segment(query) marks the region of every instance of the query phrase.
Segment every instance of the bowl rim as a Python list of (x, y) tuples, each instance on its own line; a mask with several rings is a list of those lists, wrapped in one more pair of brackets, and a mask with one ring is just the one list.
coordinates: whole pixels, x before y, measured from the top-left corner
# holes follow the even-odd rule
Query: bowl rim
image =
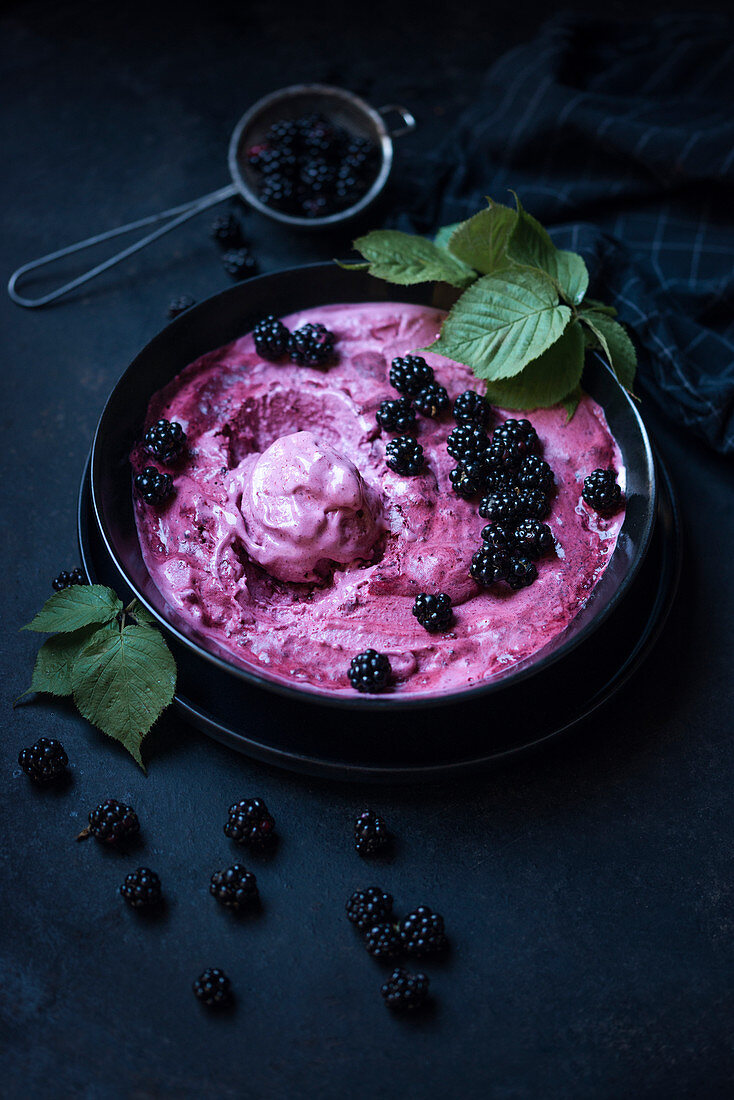
[[(98, 490), (100, 454), (100, 442), (119, 391), (155, 343), (174, 326), (198, 313), (202, 314), (225, 297), (235, 297), (242, 288), (283, 276), (332, 269), (333, 265), (317, 262), (282, 269), (248, 279), (203, 300), (166, 326), (141, 349), (116, 382), (105, 403), (94, 434), (90, 457), (92, 508), (98, 528), (108, 554), (121, 577), (144, 607), (152, 614), (164, 631), (172, 635), (178, 643), (221, 671), (280, 695), (325, 706), (378, 710), (426, 709), (487, 696), (528, 679), (570, 653), (600, 627), (625, 596), (640, 569), (649, 548), (654, 526), (657, 501), (657, 477), (652, 444), (636, 404), (601, 357), (594, 353), (597, 363), (610, 377), (631, 412), (642, 441), (649, 496), (646, 517), (635, 556), (615, 590), (578, 631), (551, 651), (536, 659), (532, 654), (501, 677), (480, 682), (460, 690), (435, 694), (374, 694), (326, 692), (305, 683), (292, 685), (218, 655), (195, 638), (186, 634), (160, 612), (141, 591), (117, 551), (106, 521)], [(627, 521), (625, 517), (614, 551), (605, 570), (611, 566)], [(587, 609), (598, 591), (597, 584), (578, 613)], [(395, 285), (395, 301), (400, 301), (401, 287)], [(563, 629), (565, 633), (577, 616)], [(180, 368), (171, 377), (171, 381), (184, 367)]]

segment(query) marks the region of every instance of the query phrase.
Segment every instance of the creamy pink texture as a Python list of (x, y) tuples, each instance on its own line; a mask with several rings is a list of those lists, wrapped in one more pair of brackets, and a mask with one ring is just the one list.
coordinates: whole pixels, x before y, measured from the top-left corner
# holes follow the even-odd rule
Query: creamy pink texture
[[(399, 694), (440, 694), (491, 679), (511, 665), (532, 655), (568, 625), (588, 598), (612, 555), (624, 513), (602, 519), (581, 501), (582, 478), (596, 467), (614, 466), (624, 487), (622, 459), (599, 407), (586, 396), (569, 425), (562, 409), (540, 410), (530, 415), (556, 477), (557, 491), (548, 521), (556, 540), (556, 556), (540, 563), (538, 581), (515, 594), (503, 585), (481, 590), (468, 575), (472, 553), (481, 543), (482, 520), (474, 503), (458, 499), (450, 489), (449, 472), (454, 464), (444, 447), (454, 419), (418, 419), (417, 436), (426, 454), (425, 472), (415, 477), (398, 476), (385, 465), (386, 434), (377, 427), (374, 415), (382, 399), (394, 396), (387, 379), (391, 358), (425, 347), (436, 337), (444, 314), (431, 308), (395, 303), (323, 307), (283, 318), (291, 330), (308, 321), (321, 321), (336, 334), (339, 363), (326, 370), (266, 363), (257, 356), (251, 335), (199, 358), (150, 401), (147, 424), (161, 417), (181, 422), (190, 442), (186, 457), (172, 470), (177, 494), (158, 511), (136, 501), (136, 519), (145, 562), (164, 599), (208, 642), (264, 676), (320, 691), (351, 693), (346, 674), (352, 656), (370, 646), (389, 655)], [(410, 613), (416, 593), (447, 591), (455, 603), (455, 624), (448, 634), (428, 634)], [(477, 381), (466, 367), (425, 352), (452, 399)], [(138, 447), (131, 457), (136, 471), (149, 460)]]

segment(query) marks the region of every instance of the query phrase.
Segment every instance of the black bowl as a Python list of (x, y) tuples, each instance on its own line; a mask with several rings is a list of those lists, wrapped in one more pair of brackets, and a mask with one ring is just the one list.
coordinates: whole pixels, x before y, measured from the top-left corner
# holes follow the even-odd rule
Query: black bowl
[(627, 473), (625, 518), (612, 559), (585, 606), (566, 629), (538, 652), (491, 681), (457, 692), (428, 696), (348, 696), (327, 694), (305, 685), (287, 685), (232, 662), (226, 651), (198, 638), (193, 628), (167, 605), (148, 574), (140, 550), (134, 516), (128, 455), (142, 430), (150, 397), (194, 359), (243, 335), (265, 314), (283, 315), (324, 304), (392, 300), (440, 306), (441, 287), (398, 288), (361, 272), (346, 272), (335, 264), (316, 264), (291, 269), (245, 281), (205, 301), (175, 320), (146, 346), (123, 375), (110, 396), (97, 427), (91, 457), (91, 486), (93, 509), (106, 549), (124, 585), (136, 594), (160, 622), (165, 634), (187, 652), (187, 657), (231, 688), (244, 681), (293, 698), (329, 705), (387, 710), (430, 707), (490, 694), (544, 669), (587, 639), (622, 600), (642, 564), (650, 542), (656, 507), (655, 469), (650, 441), (634, 404), (602, 361), (593, 356), (584, 371), (584, 387), (604, 409), (610, 428), (619, 444)]

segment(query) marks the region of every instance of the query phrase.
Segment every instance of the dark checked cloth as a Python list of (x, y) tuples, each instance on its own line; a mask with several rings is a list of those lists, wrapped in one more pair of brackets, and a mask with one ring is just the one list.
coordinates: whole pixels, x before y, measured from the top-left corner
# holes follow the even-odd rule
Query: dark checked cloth
[(469, 216), (483, 205), (483, 195), (511, 204), (510, 187), (518, 192), (526, 209), (548, 226), (557, 246), (581, 251), (590, 269), (592, 295), (614, 304), (634, 333), (640, 358), (640, 384), (676, 419), (721, 451), (734, 452), (734, 24), (713, 16), (667, 16), (641, 24), (610, 23), (593, 18), (564, 15), (546, 24), (535, 40), (508, 53), (489, 69), (478, 101), (459, 119), (452, 140), (421, 168), (427, 183), (420, 200), (400, 225), (426, 232)]

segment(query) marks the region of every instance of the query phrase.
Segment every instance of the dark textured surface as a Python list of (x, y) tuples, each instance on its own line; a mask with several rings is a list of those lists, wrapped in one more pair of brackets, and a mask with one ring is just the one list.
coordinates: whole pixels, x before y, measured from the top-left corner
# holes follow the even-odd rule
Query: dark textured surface
[[(0, 299), (6, 389), (1, 413), (7, 460), (2, 483), (4, 571), (2, 814), (3, 934), (1, 948), (0, 1041), (4, 1096), (112, 1098), (273, 1096), (714, 1097), (731, 1095), (733, 1062), (730, 1043), (732, 702), (731, 467), (643, 409), (677, 481), (690, 538), (682, 594), (664, 639), (640, 676), (592, 725), (546, 753), (469, 783), (410, 790), (365, 790), (317, 783), (258, 767), (169, 719), (152, 735), (149, 777), (63, 705), (8, 708), (27, 683), (38, 639), (16, 633), (50, 591), (51, 577), (76, 563), (74, 515), (78, 479), (104, 396), (129, 359), (163, 325), (169, 298), (183, 292), (202, 298), (227, 284), (202, 217), (64, 304), (33, 314)], [(92, 232), (222, 185), (229, 129), (253, 97), (289, 81), (313, 76), (341, 81), (378, 102), (404, 100), (421, 118), (413, 149), (443, 137), (494, 56), (535, 29), (541, 6), (504, 12), (491, 32), (479, 3), (455, 10), (451, 27), (422, 22), (407, 48), (397, 6), (389, 10), (386, 34), (373, 5), (362, 24), (326, 33), (303, 7), (286, 16), (262, 4), (218, 7), (197, 29), (181, 14), (88, 5), (15, 6), (0, 23), (3, 269)], [(384, 972), (361, 948), (342, 911), (351, 890), (375, 882), (392, 891), (401, 909), (425, 902), (444, 914), (454, 948), (445, 963), (427, 966), (436, 996), (434, 1011), (414, 1020), (394, 1020), (379, 1001)], [(251, 795), (263, 796), (278, 820), (281, 842), (272, 857), (242, 859), (258, 876), (263, 912), (237, 921), (208, 895), (209, 875), (241, 855), (221, 833), (229, 802)], [(92, 806), (108, 795), (131, 802), (141, 819), (142, 844), (126, 855), (72, 840)], [(246, 227), (264, 269), (334, 255), (350, 238), (298, 237), (251, 217)], [(16, 765), (17, 751), (41, 734), (61, 738), (71, 757), (71, 784), (59, 792), (35, 790)], [(366, 864), (351, 850), (351, 818), (365, 804), (381, 812), (399, 837), (392, 858)], [(116, 892), (125, 874), (141, 863), (159, 872), (170, 904), (157, 920), (130, 911)], [(229, 972), (239, 999), (232, 1015), (211, 1017), (195, 1002), (189, 984), (212, 964)], [(410, 148), (400, 147), (394, 197), (410, 192)]]

